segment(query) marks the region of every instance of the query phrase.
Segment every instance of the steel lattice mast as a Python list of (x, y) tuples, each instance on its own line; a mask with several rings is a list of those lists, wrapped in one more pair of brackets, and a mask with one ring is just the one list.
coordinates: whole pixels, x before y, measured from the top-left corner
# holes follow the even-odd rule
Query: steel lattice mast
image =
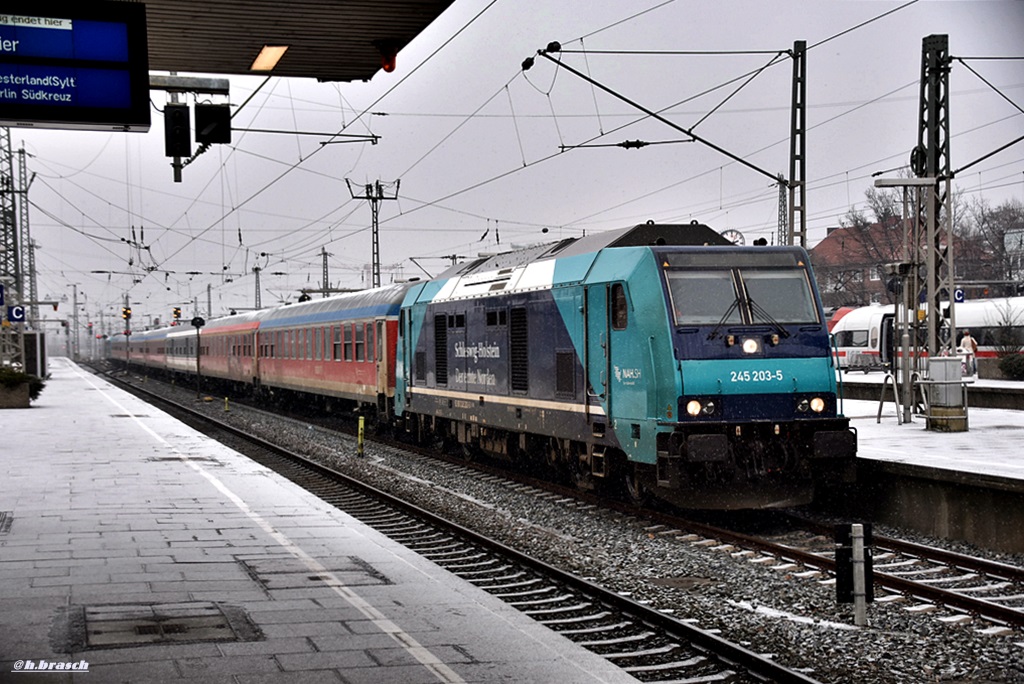
[(788, 185), (789, 193), (789, 218), (786, 244), (807, 247), (806, 208), (806, 41), (795, 41), (792, 55), (793, 63), (791, 117), (790, 174)]
[[(951, 61), (947, 35), (930, 35), (923, 39), (918, 146), (913, 151), (911, 165), (916, 176), (935, 180), (931, 191), (920, 195), (914, 234), (923, 250), (924, 273), (918, 284), (917, 302), (927, 302), (927, 311), (922, 313), (927, 331), (927, 351), (930, 356), (938, 355), (951, 341), (942, 339), (943, 301), (948, 300), (952, 309), (955, 276), (953, 260), (954, 245), (951, 210), (951, 189), (949, 118), (949, 77)], [(949, 333), (955, 345), (955, 318), (951, 309)]]
[(29, 308), (28, 322), (30, 327), (39, 329), (39, 304), (35, 263), (35, 244), (31, 237), (29, 214), (28, 191), (30, 182), (27, 169), (27, 154), (23, 146), (18, 151), (18, 185), (16, 191), (18, 195), (18, 240), (21, 251), (20, 260), (22, 276), (19, 291), (27, 294), (27, 304)]
[(4, 290), (4, 306), (0, 312), (0, 366), (11, 366), (21, 369), (25, 368), (23, 324), (9, 322), (7, 315), (7, 307), (21, 302), (21, 269), (16, 206), (16, 193), (13, 156), (10, 139), (10, 128), (0, 128), (0, 282)]

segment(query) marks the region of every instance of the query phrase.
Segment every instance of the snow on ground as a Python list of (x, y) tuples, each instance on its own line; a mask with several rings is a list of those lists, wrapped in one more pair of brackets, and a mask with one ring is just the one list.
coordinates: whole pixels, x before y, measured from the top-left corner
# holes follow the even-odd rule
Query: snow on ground
[[(970, 408), (968, 414), (968, 431), (951, 433), (925, 430), (925, 418), (915, 414), (911, 423), (898, 425), (896, 407), (890, 402), (883, 406), (880, 424), (877, 420), (878, 401), (844, 400), (842, 408), (858, 431), (860, 457), (1019, 479), (1024, 479), (1024, 412), (999, 409)], [(843, 376), (843, 382), (868, 382), (882, 384), (884, 373), (848, 373)], [(969, 379), (968, 394), (971, 386), (1021, 388), (1024, 382)]]

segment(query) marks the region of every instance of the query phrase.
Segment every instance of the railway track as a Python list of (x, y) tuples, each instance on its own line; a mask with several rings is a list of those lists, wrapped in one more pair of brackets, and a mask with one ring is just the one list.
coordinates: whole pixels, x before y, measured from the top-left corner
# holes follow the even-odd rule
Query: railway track
[[(976, 618), (988, 621), (992, 625), (979, 631), (997, 634), (1024, 627), (1024, 568), (889, 537), (875, 535), (872, 553), (875, 586), (886, 590), (877, 602), (918, 601), (907, 610), (927, 614), (943, 606), (955, 613), (939, 619), (953, 623), (964, 623)], [(752, 562), (765, 563), (776, 561), (776, 568), (789, 563), (791, 573), (805, 578), (819, 578), (831, 583), (836, 572), (834, 529), (819, 522), (795, 515), (788, 516), (790, 525), (796, 528), (785, 533), (766, 536), (752, 535), (671, 515), (648, 513), (650, 519), (691, 533), (686, 541), (746, 557)]]
[[(924, 613), (939, 606), (946, 606), (961, 614), (948, 617), (950, 622), (961, 622), (974, 616), (993, 622), (992, 631), (999, 631), (999, 624), (1019, 629), (1024, 627), (1024, 568), (888, 537), (874, 536), (874, 583), (890, 592), (882, 600), (899, 600), (893, 597), (912, 597), (922, 602), (917, 609)], [(795, 522), (806, 530), (803, 541), (792, 539), (779, 541), (781, 552), (808, 566), (813, 563), (833, 573), (835, 569), (834, 545), (830, 548), (823, 548), (821, 542), (830, 532), (829, 528), (813, 521), (798, 518)]]
[[(132, 384), (128, 387), (213, 436), (229, 435), (231, 445), (351, 515), (485, 591), (497, 597), (569, 639), (603, 657), (641, 681), (662, 682), (772, 682), (813, 684), (815, 680), (773, 660), (643, 603), (545, 563), (480, 534), (257, 437)], [(591, 505), (567, 499), (565, 505)]]
[[(907, 609), (926, 615), (941, 607), (948, 607), (953, 614), (938, 618), (953, 623), (964, 623), (975, 619), (987, 621), (990, 625), (979, 630), (995, 634), (1024, 628), (1024, 568), (948, 551), (903, 540), (875, 535), (873, 553), (875, 586), (885, 591), (876, 600), (880, 603), (907, 601), (915, 603)], [(443, 458), (451, 467), (472, 469), (487, 476), (507, 478), (583, 505), (599, 505), (627, 515), (634, 515), (679, 532), (678, 537), (686, 542), (721, 549), (761, 563), (795, 564), (794, 573), (810, 579), (818, 572), (822, 581), (834, 581), (835, 552), (832, 528), (804, 517), (790, 516), (789, 523), (795, 530), (783, 535), (758, 536), (700, 522), (674, 514), (651, 511), (534, 478), (512, 471), (452, 458)], [(246, 409), (281, 418), (278, 414), (252, 407)], [(325, 429), (337, 430), (337, 421), (327, 420)], [(403, 449), (413, 449), (410, 445), (402, 444)], [(438, 454), (432, 453), (429, 458), (438, 459)]]

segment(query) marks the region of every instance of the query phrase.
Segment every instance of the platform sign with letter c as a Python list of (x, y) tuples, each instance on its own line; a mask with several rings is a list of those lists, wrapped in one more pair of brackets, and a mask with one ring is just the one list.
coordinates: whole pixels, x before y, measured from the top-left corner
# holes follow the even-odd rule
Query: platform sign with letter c
[(963, 288), (956, 288), (954, 291), (954, 296), (953, 298), (955, 303), (963, 303), (965, 300), (965, 293)]
[(7, 307), (7, 317), (10, 322), (15, 323), (24, 323), (26, 319), (25, 314), (25, 307), (22, 305), (15, 305)]

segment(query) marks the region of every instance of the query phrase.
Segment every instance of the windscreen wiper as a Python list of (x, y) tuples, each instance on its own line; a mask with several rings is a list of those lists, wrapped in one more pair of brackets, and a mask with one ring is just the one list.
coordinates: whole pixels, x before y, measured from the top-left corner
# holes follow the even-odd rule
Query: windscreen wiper
[(739, 300), (735, 297), (732, 303), (725, 312), (719, 321), (709, 334), (706, 340), (713, 340), (718, 336), (719, 331), (726, 322), (730, 315), (736, 310), (739, 305)]
[(767, 323), (776, 329), (780, 336), (787, 339), (790, 335), (787, 329), (770, 315), (767, 311), (748, 296), (747, 300), (750, 306), (751, 311), (756, 318), (762, 319)]

